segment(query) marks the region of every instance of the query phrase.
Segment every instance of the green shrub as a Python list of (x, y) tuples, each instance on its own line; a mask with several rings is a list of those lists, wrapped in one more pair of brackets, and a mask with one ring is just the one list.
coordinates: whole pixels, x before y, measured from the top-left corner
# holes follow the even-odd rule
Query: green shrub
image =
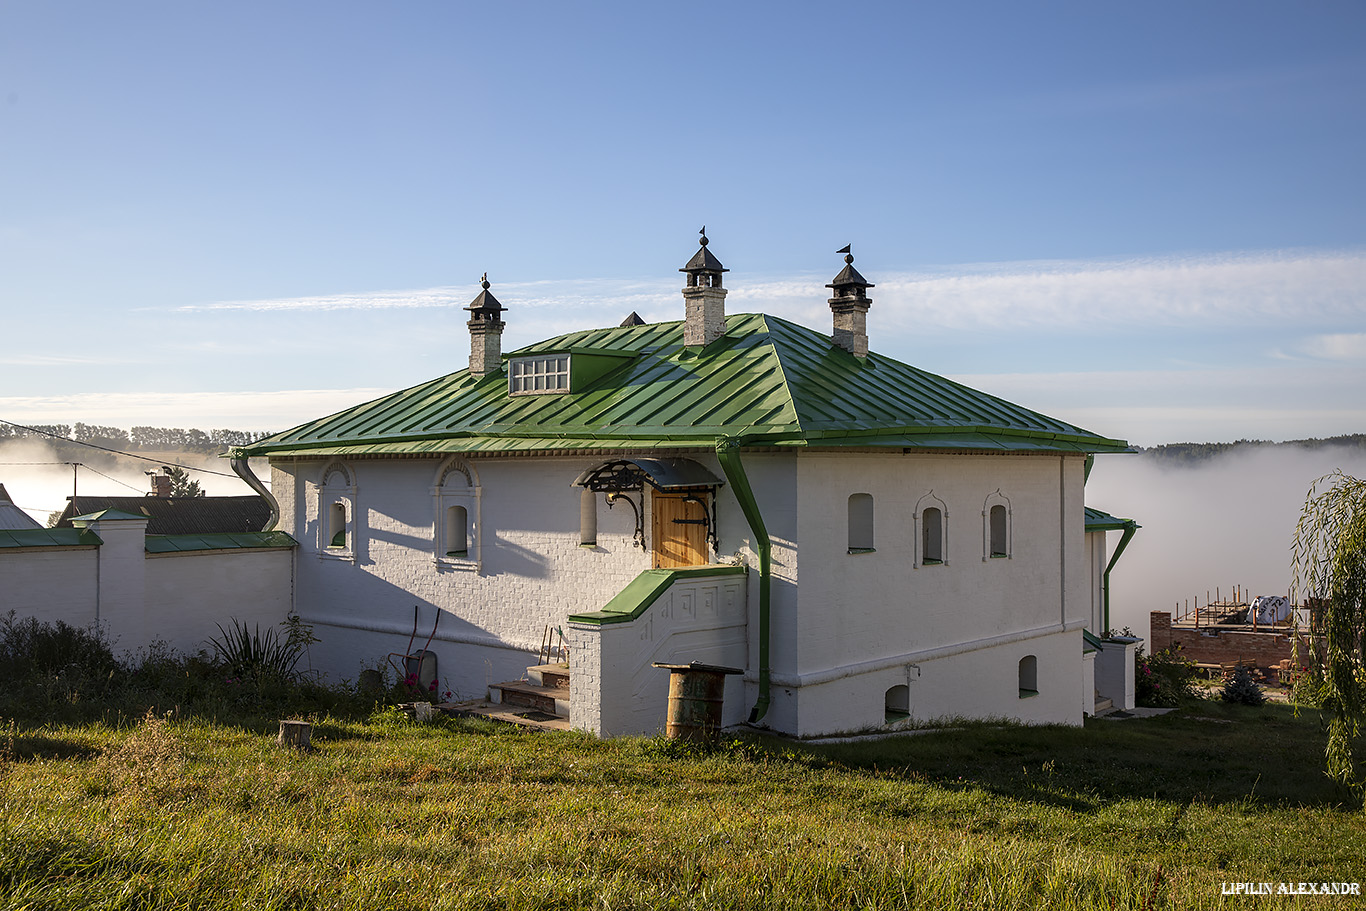
[(1152, 707), (1173, 707), (1196, 695), (1194, 683), (1200, 672), (1195, 664), (1184, 657), (1179, 644), (1165, 648), (1151, 656), (1145, 656), (1141, 646), (1137, 649), (1135, 673), (1136, 701), (1139, 706)]
[(1225, 702), (1256, 706), (1264, 704), (1265, 696), (1262, 690), (1253, 679), (1249, 669), (1240, 664), (1236, 668), (1232, 677), (1225, 682), (1219, 697)]

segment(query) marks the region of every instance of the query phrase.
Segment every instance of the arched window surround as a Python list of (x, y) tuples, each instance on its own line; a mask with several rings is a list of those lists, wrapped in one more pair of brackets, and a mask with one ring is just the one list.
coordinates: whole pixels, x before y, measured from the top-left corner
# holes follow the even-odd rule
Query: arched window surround
[[(435, 473), (430, 491), (433, 501), (434, 516), (433, 527), (433, 562), (439, 569), (477, 571), (482, 568), (482, 540), (481, 489), (477, 472), (473, 464), (459, 456), (451, 456), (441, 462)], [(465, 550), (461, 553), (458, 529), (452, 527), (453, 516), (459, 516), (456, 507), (464, 510), (465, 526)]]
[(983, 528), (983, 562), (993, 559), (1013, 559), (1013, 508), (1010, 498), (1002, 493), (999, 488), (984, 499), (982, 512)]
[[(949, 565), (949, 511), (946, 503), (930, 490), (917, 501), (913, 514), (913, 546), (914, 550), (913, 569), (925, 566)], [(936, 561), (932, 559), (927, 563), (925, 551), (926, 515), (927, 510), (937, 510), (939, 515), (939, 531), (940, 559)]]
[(354, 562), (359, 548), (360, 527), (355, 477), (351, 467), (340, 461), (334, 460), (325, 465), (319, 476), (316, 499), (317, 513), (317, 549), (320, 559)]

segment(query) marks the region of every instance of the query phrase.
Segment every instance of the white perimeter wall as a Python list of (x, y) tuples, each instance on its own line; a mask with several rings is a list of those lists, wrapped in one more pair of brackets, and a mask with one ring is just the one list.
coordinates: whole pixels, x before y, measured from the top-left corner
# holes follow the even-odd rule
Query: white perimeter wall
[(0, 613), (14, 609), (19, 616), (32, 616), (46, 622), (62, 621), (80, 628), (99, 624), (117, 653), (140, 650), (154, 641), (163, 641), (179, 652), (192, 653), (208, 646), (209, 637), (218, 635), (218, 622), (227, 627), (232, 617), (263, 628), (280, 624), (291, 608), (293, 552), (289, 549), (204, 551), (162, 555), (144, 554), (140, 527), (111, 530), (109, 522), (96, 531), (106, 543), (100, 547), (0, 549)]

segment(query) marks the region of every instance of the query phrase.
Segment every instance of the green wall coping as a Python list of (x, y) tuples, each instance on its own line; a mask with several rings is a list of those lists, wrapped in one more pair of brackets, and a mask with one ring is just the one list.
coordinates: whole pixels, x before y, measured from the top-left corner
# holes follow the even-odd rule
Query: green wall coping
[(747, 573), (747, 568), (739, 565), (707, 565), (703, 566), (669, 569), (654, 569), (643, 571), (605, 605), (601, 610), (572, 615), (567, 619), (571, 622), (598, 625), (629, 622), (640, 616), (676, 581), (682, 579), (714, 576), (741, 575)]

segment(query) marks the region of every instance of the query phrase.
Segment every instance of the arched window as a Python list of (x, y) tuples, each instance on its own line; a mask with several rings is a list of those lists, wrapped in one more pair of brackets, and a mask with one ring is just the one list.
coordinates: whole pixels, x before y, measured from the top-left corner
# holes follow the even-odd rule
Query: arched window
[(596, 493), (586, 486), (581, 489), (580, 520), (580, 546), (591, 546), (596, 545), (597, 531), (597, 508)]
[(989, 514), (990, 557), (1005, 557), (1009, 555), (1007, 547), (1007, 515), (1005, 506), (997, 504), (991, 507)]
[(474, 466), (460, 457), (452, 456), (441, 463), (437, 470), (431, 492), (434, 500), (435, 516), (433, 540), (435, 564), (439, 567), (478, 570), (480, 558), (480, 543), (479, 488)]
[(855, 493), (848, 498), (848, 550), (849, 554), (868, 553), (874, 551), (874, 506), (873, 497), (866, 493)]
[(994, 559), (1007, 559), (1013, 556), (1012, 523), (1011, 500), (998, 489), (984, 499), (983, 506), (983, 561)]
[(327, 547), (334, 549), (344, 549), (347, 545), (347, 523), (346, 506), (344, 502), (333, 502), (328, 509), (328, 522), (326, 534), (328, 541)]
[(451, 505), (446, 508), (446, 523), (445, 536), (446, 556), (456, 558), (465, 558), (468, 554), (468, 511), (466, 507), (461, 505)]
[(909, 717), (909, 687), (905, 684), (900, 684), (887, 689), (884, 697), (885, 709), (885, 723), (892, 723), (903, 720)]
[(1037, 695), (1037, 656), (1029, 655), (1020, 659), (1018, 670), (1018, 685), (1020, 698), (1024, 698)]
[(938, 507), (929, 507), (922, 513), (922, 562), (927, 565), (944, 563), (943, 531), (943, 513)]
[(931, 491), (924, 495), (917, 501), (913, 517), (915, 528), (913, 541), (916, 552), (914, 566), (940, 565), (948, 563), (948, 509), (943, 501)]
[(339, 461), (332, 461), (324, 467), (317, 490), (317, 520), (316, 529), (318, 554), (324, 559), (353, 560), (358, 546), (359, 514), (356, 508), (356, 486), (350, 467)]

